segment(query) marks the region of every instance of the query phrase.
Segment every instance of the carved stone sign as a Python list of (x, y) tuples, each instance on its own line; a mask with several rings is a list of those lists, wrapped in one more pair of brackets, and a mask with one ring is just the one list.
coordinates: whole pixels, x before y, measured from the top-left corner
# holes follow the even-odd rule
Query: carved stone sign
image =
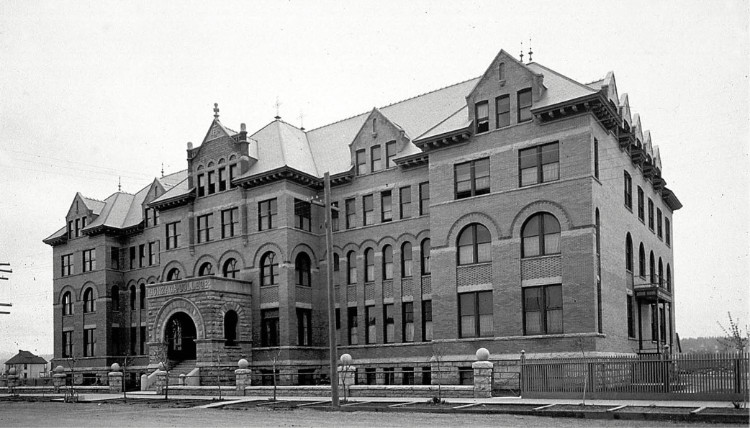
[(210, 280), (205, 279), (203, 280), (198, 280), (173, 284), (153, 286), (147, 289), (147, 297), (150, 298), (171, 295), (195, 292), (196, 291), (206, 290), (210, 289)]

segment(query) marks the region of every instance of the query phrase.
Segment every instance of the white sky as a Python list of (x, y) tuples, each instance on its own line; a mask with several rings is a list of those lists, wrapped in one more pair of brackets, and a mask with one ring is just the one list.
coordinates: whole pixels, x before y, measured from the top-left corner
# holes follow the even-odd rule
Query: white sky
[(501, 48), (514, 54), (532, 38), (534, 60), (582, 82), (593, 81), (614, 70), (620, 94), (625, 92), (661, 151), (664, 177), (685, 206), (673, 216), (678, 333), (683, 337), (721, 334), (716, 321), (724, 321), (729, 310), (746, 325), (748, 318), (750, 172), (748, 116), (749, 13), (747, 1), (573, 2), (300, 2), (82, 2), (0, 1), (0, 262), (11, 262), (10, 281), (0, 281), (0, 302), (12, 302), (11, 315), (0, 315), (0, 350), (27, 349), (41, 353), (52, 352), (52, 249), (40, 241), (61, 227), (76, 191), (101, 200), (117, 190), (118, 176), (125, 191), (136, 192), (160, 173), (162, 161), (167, 173), (185, 168), (186, 141), (200, 142), (211, 122), (213, 102), (219, 102), (222, 122), (235, 129), (244, 121), (253, 132), (272, 120), (278, 95), (283, 119), (298, 125), (301, 111), (308, 129), (480, 75)]

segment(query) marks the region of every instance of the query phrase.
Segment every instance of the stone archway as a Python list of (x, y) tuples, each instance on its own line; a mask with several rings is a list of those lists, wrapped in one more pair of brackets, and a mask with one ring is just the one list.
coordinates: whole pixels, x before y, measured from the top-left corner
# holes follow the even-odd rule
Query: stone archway
[(169, 318), (164, 326), (164, 341), (167, 345), (167, 359), (175, 361), (192, 360), (196, 360), (196, 345), (197, 333), (196, 326), (191, 317), (186, 312), (176, 312)]

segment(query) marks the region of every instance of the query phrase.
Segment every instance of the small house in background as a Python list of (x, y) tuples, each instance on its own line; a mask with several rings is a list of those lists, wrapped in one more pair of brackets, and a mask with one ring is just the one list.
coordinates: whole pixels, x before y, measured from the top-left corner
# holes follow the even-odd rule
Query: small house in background
[(5, 362), (5, 372), (8, 373), (11, 368), (16, 368), (16, 373), (21, 379), (47, 377), (48, 373), (48, 363), (45, 359), (33, 354), (29, 351), (19, 350), (18, 354), (17, 354)]

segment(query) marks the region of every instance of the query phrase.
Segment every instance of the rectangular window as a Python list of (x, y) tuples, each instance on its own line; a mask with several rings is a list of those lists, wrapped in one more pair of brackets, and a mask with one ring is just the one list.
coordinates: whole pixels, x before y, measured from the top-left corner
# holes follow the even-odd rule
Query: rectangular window
[(384, 334), (384, 343), (391, 343), (395, 342), (395, 333), (394, 308), (394, 304), (384, 304), (383, 307)]
[(376, 343), (377, 339), (377, 333), (375, 309), (375, 306), (366, 306), (365, 309), (366, 331), (366, 344), (372, 344)]
[(177, 248), (178, 246), (178, 240), (179, 236), (177, 228), (179, 222), (175, 222), (166, 224), (166, 250)]
[(340, 228), (338, 202), (331, 202), (331, 215), (332, 231), (335, 232), (340, 230)]
[(136, 355), (137, 330), (137, 327), (132, 327), (130, 328), (129, 347), (129, 355)]
[(203, 174), (198, 174), (197, 177), (197, 185), (198, 197), (202, 197), (205, 196), (205, 175)]
[(234, 188), (237, 186), (231, 182), (236, 178), (237, 178), (238, 164), (234, 163), (229, 166), (229, 186), (230, 188)]
[(84, 347), (83, 356), (86, 357), (95, 356), (95, 329), (84, 329)]
[(80, 237), (80, 229), (81, 231), (80, 223), (80, 219), (76, 219), (75, 222), (75, 236), (76, 238)]
[(279, 346), (279, 309), (266, 309), (261, 311), (261, 346)]
[(625, 205), (628, 209), (632, 210), (632, 179), (628, 172), (624, 172), (624, 201)]
[(222, 167), (218, 169), (218, 177), (219, 191), (225, 191), (227, 187), (226, 184), (226, 167)]
[(411, 187), (402, 187), (399, 191), (400, 216), (401, 219), (410, 218), (411, 216)]
[(483, 101), (475, 103), (476, 129), (476, 133), (480, 133), (489, 131), (489, 107), (487, 101)]
[(73, 356), (73, 331), (64, 331), (62, 337), (62, 358), (68, 358)]
[(301, 308), (296, 308), (297, 316), (297, 321), (298, 343), (299, 346), (311, 346), (312, 344), (311, 312), (311, 309)]
[(365, 371), (365, 381), (367, 385), (376, 385), (377, 383), (376, 369), (374, 368), (366, 368)]
[(392, 220), (392, 191), (385, 191), (381, 193), (381, 222), (388, 222)]
[(390, 142), (386, 143), (386, 168), (390, 168), (395, 166), (394, 160), (397, 153), (397, 146), (395, 140)]
[(258, 230), (261, 231), (271, 229), (275, 227), (275, 219), (277, 215), (277, 201), (275, 198), (269, 200), (258, 202)]
[(640, 221), (644, 222), (644, 193), (641, 187), (639, 185), (637, 190), (638, 204), (638, 216)]
[(419, 188), (419, 215), (428, 215), (430, 211), (430, 197), (429, 182), (423, 182), (425, 183), (420, 183)]
[(87, 217), (85, 216), (83, 216), (81, 220), (81, 227), (82, 231), (86, 226), (87, 224)]
[(148, 243), (148, 262), (149, 266), (152, 266), (156, 264), (156, 247), (157, 243), (154, 241)]
[(154, 216), (153, 221), (153, 225), (155, 226), (159, 224), (160, 212), (156, 209), (154, 207), (153, 212)]
[(373, 195), (364, 195), (363, 198), (363, 226), (373, 224), (374, 220), (374, 210)]
[(460, 330), (459, 335), (461, 338), (493, 336), (493, 300), (492, 291), (481, 291), (459, 294), (459, 310)]
[(356, 208), (355, 199), (347, 199), (345, 202), (346, 224), (346, 228), (349, 229), (356, 227)]
[(372, 147), (371, 148), (371, 171), (374, 172), (379, 171), (383, 169), (382, 158), (381, 145), (377, 145)]
[(68, 239), (72, 239), (74, 236), (74, 231), (73, 226), (74, 222), (72, 220), (68, 222)]
[(221, 212), (222, 230), (222, 239), (231, 237), (235, 236), (236, 232), (238, 231), (239, 215), (239, 209), (235, 207), (230, 209), (224, 210)]
[(414, 368), (412, 367), (403, 367), (402, 372), (402, 384), (405, 385), (414, 385)]
[(111, 247), (110, 250), (110, 265), (111, 269), (115, 270), (119, 270), (120, 268), (120, 249), (117, 247)]
[(599, 145), (598, 141), (595, 137), (594, 140), (594, 175), (598, 180), (599, 176)]
[(357, 307), (348, 307), (347, 310), (347, 318), (348, 340), (348, 345), (358, 345), (358, 326)]
[(307, 231), (311, 231), (311, 203), (294, 198), (294, 205), (295, 228)]
[(629, 338), (635, 338), (635, 326), (633, 312), (633, 296), (629, 295), (627, 297), (627, 304), (626, 308), (627, 312), (627, 333)]
[(140, 244), (139, 247), (139, 267), (143, 267), (146, 266), (146, 245), (144, 244)]
[(395, 368), (392, 367), (388, 368), (384, 368), (383, 371), (384, 381), (384, 385), (394, 385), (395, 383), (395, 374), (394, 369)]
[(153, 209), (147, 208), (144, 210), (144, 214), (145, 220), (144, 218), (145, 225), (143, 225), (147, 228), (150, 227), (152, 222), (151, 218), (151, 214), (152, 210)]
[(503, 96), (496, 98), (496, 128), (506, 127), (510, 125), (510, 106), (509, 95), (503, 95)]
[(429, 366), (426, 366), (422, 367), (422, 385), (431, 385), (431, 367)]
[(335, 327), (336, 331), (335, 335), (336, 339), (336, 344), (340, 346), (340, 340), (341, 318), (341, 312), (340, 308), (335, 308)]
[(657, 236), (661, 239), (663, 235), (662, 222), (662, 211), (658, 208), (657, 207), (656, 214), (656, 215)]
[(490, 193), (490, 170), (489, 157), (455, 165), (454, 167), (455, 177), (455, 198), (458, 199)]
[(212, 218), (212, 214), (205, 214), (207, 215), (197, 216), (197, 227), (198, 231), (197, 240), (198, 243), (208, 242), (211, 240)]
[(356, 175), (363, 175), (367, 173), (366, 164), (366, 151), (363, 149), (357, 150), (355, 155), (356, 157)]
[(139, 355), (145, 355), (145, 347), (147, 336), (147, 329), (144, 325), (140, 327)]
[(135, 248), (134, 246), (129, 248), (129, 267), (131, 270), (136, 268), (136, 246)]
[(531, 112), (532, 98), (531, 88), (518, 91), (517, 96), (518, 121), (519, 123), (531, 120), (532, 118)]
[(520, 186), (525, 186), (558, 180), (559, 178), (559, 144), (555, 142), (548, 144), (542, 145), (519, 151), (519, 172)]
[(664, 220), (665, 222), (665, 241), (667, 245), (671, 245), (671, 229), (670, 220), (665, 216)]
[(82, 251), (83, 257), (83, 267), (82, 272), (87, 272), (92, 271), (96, 269), (96, 249), (90, 249)]
[(403, 342), (414, 342), (414, 309), (413, 302), (404, 302), (402, 305), (402, 338)]
[(526, 335), (551, 334), (563, 332), (562, 294), (562, 285), (546, 285), (548, 286), (530, 287), (523, 288), (524, 333)]
[(431, 341), (433, 337), (432, 304), (431, 300), (427, 300), (422, 302), (422, 341)]
[(67, 254), (69, 255), (62, 255), (61, 258), (61, 276), (68, 276), (73, 274), (73, 267), (72, 254)]
[(649, 229), (654, 230), (654, 206), (653, 202), (650, 197), (649, 199), (648, 197), (648, 225)]
[(216, 178), (215, 176), (216, 172), (214, 171), (209, 171), (207, 175), (208, 179), (208, 195), (212, 194), (216, 192)]
[(473, 369), (470, 367), (458, 367), (459, 379), (459, 385), (474, 385)]

